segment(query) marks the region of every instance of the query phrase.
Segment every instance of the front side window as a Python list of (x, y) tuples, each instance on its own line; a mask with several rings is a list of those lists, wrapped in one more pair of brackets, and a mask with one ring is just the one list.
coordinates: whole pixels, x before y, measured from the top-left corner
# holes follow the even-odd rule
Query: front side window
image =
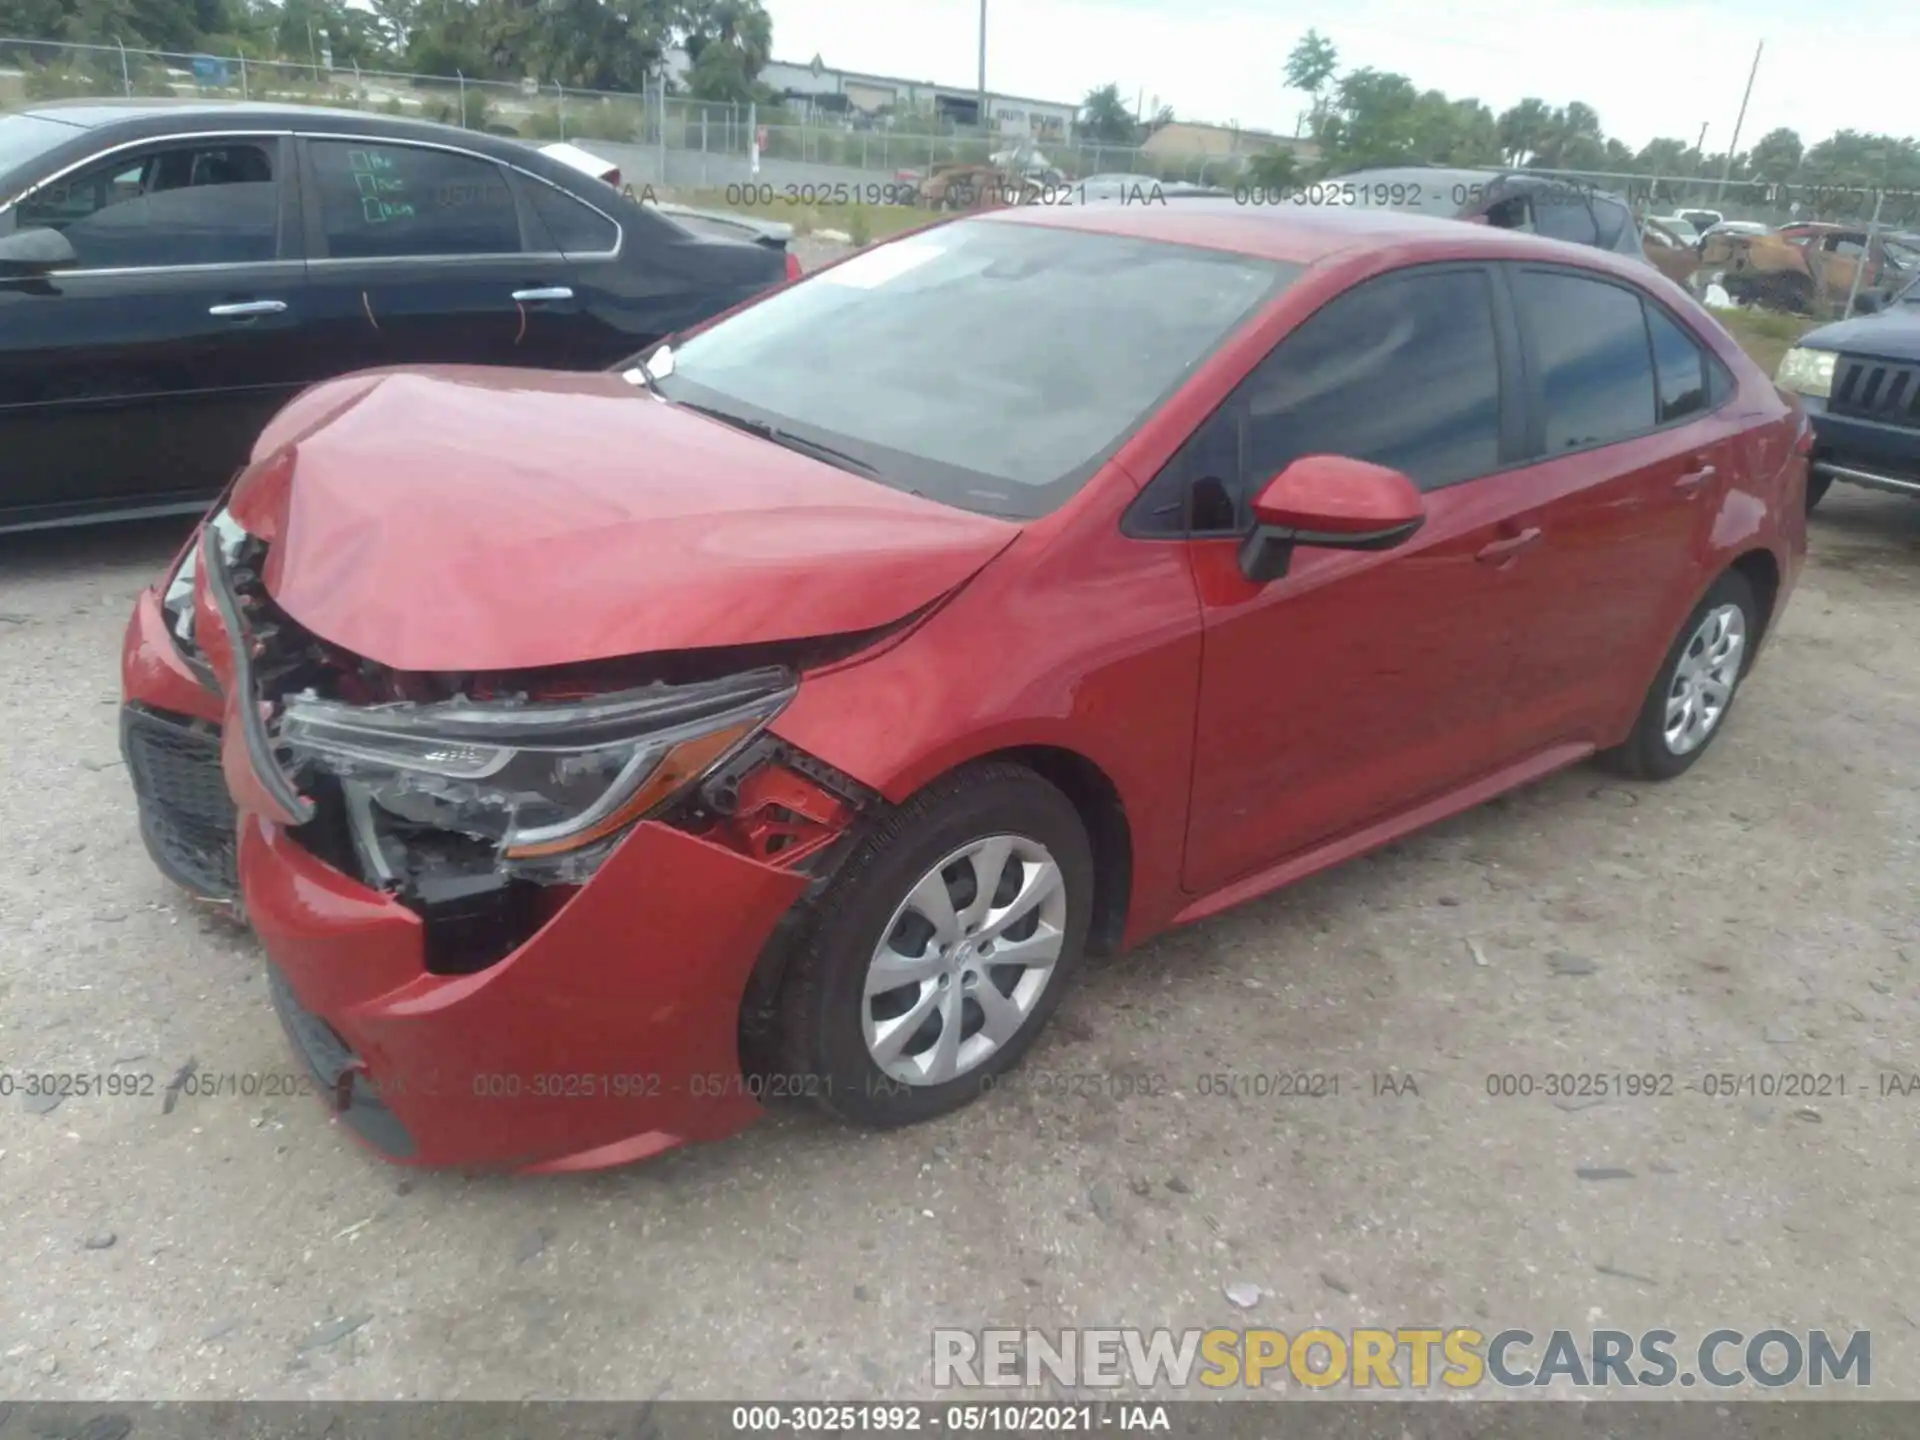
[(1655, 424), (1655, 386), (1646, 324), (1639, 295), (1624, 286), (1559, 272), (1521, 269), (1512, 278), (1521, 325), (1528, 333), (1539, 368), (1545, 411), (1545, 449), (1548, 456), (1623, 440), (1652, 429)]
[(1296, 265), (1207, 249), (1026, 223), (966, 220), (877, 247), (754, 304), (679, 345), (650, 362), (667, 397), (761, 429), (771, 427), (818, 454), (830, 446), (847, 469), (961, 508), (1021, 518), (1044, 514), (1066, 501), (1232, 332), (1301, 271)]
[(1500, 444), (1500, 374), (1488, 277), (1477, 269), (1387, 275), (1336, 298), (1292, 331), (1235, 391), (1246, 431), (1244, 487), (1259, 488), (1301, 455), (1330, 454), (1365, 460), (1404, 472), (1423, 490), (1437, 489), (1498, 469)]
[(28, 195), (17, 208), (17, 229), (49, 228), (61, 231), (74, 248), (80, 269), (144, 268), (196, 264), (236, 264), (272, 261), (277, 252), (279, 198), (273, 163), (275, 143), (225, 140), (195, 144), (173, 144), (143, 151), (124, 151), (54, 181)]
[(352, 259), (517, 254), (522, 250), (518, 212), (505, 174), (496, 163), (476, 156), (416, 146), (371, 141), (316, 140), (309, 142), (327, 257)]

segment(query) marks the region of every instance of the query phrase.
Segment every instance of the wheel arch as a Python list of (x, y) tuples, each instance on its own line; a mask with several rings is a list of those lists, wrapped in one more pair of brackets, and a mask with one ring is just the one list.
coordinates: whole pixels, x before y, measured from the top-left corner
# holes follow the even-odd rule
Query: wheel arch
[(1757, 546), (1737, 556), (1728, 567), (1728, 571), (1740, 573), (1753, 589), (1760, 612), (1756, 618), (1757, 630), (1753, 643), (1749, 648), (1745, 664), (1750, 669), (1761, 645), (1769, 634), (1779, 595), (1782, 577), (1779, 561), (1770, 549)]

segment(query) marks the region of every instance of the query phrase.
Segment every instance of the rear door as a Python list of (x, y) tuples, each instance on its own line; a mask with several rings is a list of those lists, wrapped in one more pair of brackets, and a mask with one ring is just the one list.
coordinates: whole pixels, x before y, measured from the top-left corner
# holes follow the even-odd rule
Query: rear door
[(1523, 472), (1528, 502), (1515, 523), (1540, 540), (1515, 566), (1516, 627), (1507, 728), (1521, 750), (1575, 740), (1603, 741), (1628, 701), (1636, 709), (1679, 620), (1704, 585), (1707, 538), (1734, 469), (1733, 424), (1724, 411), (1732, 380), (1678, 318), (1635, 286), (1577, 269), (1523, 265), (1505, 267), (1520, 327), (1530, 399), (1529, 453), (1537, 458)]
[(35, 279), (0, 279), (0, 517), (12, 524), (58, 519), (105, 507), (160, 510), (190, 507), (215, 493), (246, 455), (258, 430), (304, 378), (298, 330), (306, 309), (291, 143), (284, 135), (179, 135), (125, 147), (74, 169), (21, 199), (11, 214), (15, 229), (48, 227), (63, 232), (77, 254), (77, 266)]
[(310, 135), (300, 140), (307, 193), (306, 232), (314, 323), (314, 366), (330, 375), (380, 365), (434, 363), (566, 367), (578, 346), (580, 315), (570, 264), (514, 190), (504, 166), (489, 157), (454, 147), (380, 138)]

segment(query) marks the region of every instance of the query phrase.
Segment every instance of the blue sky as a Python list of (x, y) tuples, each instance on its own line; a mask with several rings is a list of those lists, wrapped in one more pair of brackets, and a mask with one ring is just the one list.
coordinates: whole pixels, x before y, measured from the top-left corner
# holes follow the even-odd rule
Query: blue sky
[[(1598, 109), (1605, 129), (1637, 147), (1658, 134), (1694, 141), (1705, 121), (1709, 151), (1725, 146), (1757, 40), (1767, 41), (1742, 136), (1742, 146), (1774, 126), (1791, 125), (1810, 143), (1840, 128), (1916, 134), (1913, 75), (1920, 70), (1920, 10), (1882, 0), (1825, 5), (1779, 0), (1540, 0), (1344, 1), (1339, 6), (1287, 7), (1260, 0), (988, 0), (988, 85), (1002, 92), (1070, 101), (1111, 80), (1130, 98), (1142, 90), (1190, 118), (1292, 132), (1306, 99), (1283, 85), (1284, 56), (1310, 25), (1336, 42), (1344, 69), (1366, 66), (1407, 74), (1417, 85), (1480, 99), (1498, 111), (1531, 94), (1557, 105), (1581, 99)], [(764, 0), (773, 20), (776, 57), (805, 62), (817, 52), (828, 65), (971, 87), (976, 74), (978, 0)]]

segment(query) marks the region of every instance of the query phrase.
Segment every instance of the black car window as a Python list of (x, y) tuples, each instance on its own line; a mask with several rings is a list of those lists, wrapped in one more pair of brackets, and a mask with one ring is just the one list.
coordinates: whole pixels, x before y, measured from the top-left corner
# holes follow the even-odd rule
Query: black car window
[(1513, 278), (1520, 319), (1530, 337), (1539, 368), (1545, 411), (1545, 450), (1550, 455), (1614, 442), (1648, 431), (1655, 425), (1655, 389), (1647, 328), (1638, 294), (1624, 286), (1558, 272), (1521, 269)]
[(317, 140), (309, 142), (327, 256), (334, 258), (382, 258), (514, 254), (522, 249), (518, 212), (504, 172), (497, 164), (479, 157), (418, 146), (370, 141)]
[(1653, 352), (1655, 370), (1657, 421), (1662, 425), (1709, 409), (1708, 370), (1710, 362), (1693, 339), (1657, 305), (1648, 302), (1645, 311)]
[(1388, 275), (1339, 296), (1301, 324), (1242, 382), (1235, 395), (1246, 429), (1243, 489), (1259, 488), (1297, 457), (1322, 453), (1349, 456), (1402, 470), (1423, 490), (1437, 489), (1493, 470), (1499, 465), (1500, 377), (1488, 279), (1477, 269)]
[(604, 215), (562, 191), (535, 179), (526, 183), (526, 188), (532, 199), (534, 209), (554, 248), (569, 255), (604, 254), (613, 251), (619, 243), (619, 227)]
[(1124, 530), (1138, 537), (1233, 532), (1247, 527), (1255, 493), (1295, 459), (1308, 454), (1336, 454), (1398, 468), (1424, 490), (1433, 490), (1491, 472), (1500, 466), (1500, 375), (1488, 278), (1479, 270), (1414, 271), (1380, 277), (1337, 297), (1289, 333), (1182, 446), (1131, 508)]
[(1550, 186), (1531, 196), (1535, 233), (1548, 238), (1591, 246), (1601, 243), (1592, 205), (1587, 197), (1571, 187)]
[(277, 253), (278, 197), (270, 144), (223, 140), (216, 143), (176, 144), (119, 153), (53, 182), (27, 196), (17, 208), (16, 229), (49, 228), (61, 231), (73, 246), (82, 269), (133, 268), (216, 263), (232, 264), (271, 261)]

